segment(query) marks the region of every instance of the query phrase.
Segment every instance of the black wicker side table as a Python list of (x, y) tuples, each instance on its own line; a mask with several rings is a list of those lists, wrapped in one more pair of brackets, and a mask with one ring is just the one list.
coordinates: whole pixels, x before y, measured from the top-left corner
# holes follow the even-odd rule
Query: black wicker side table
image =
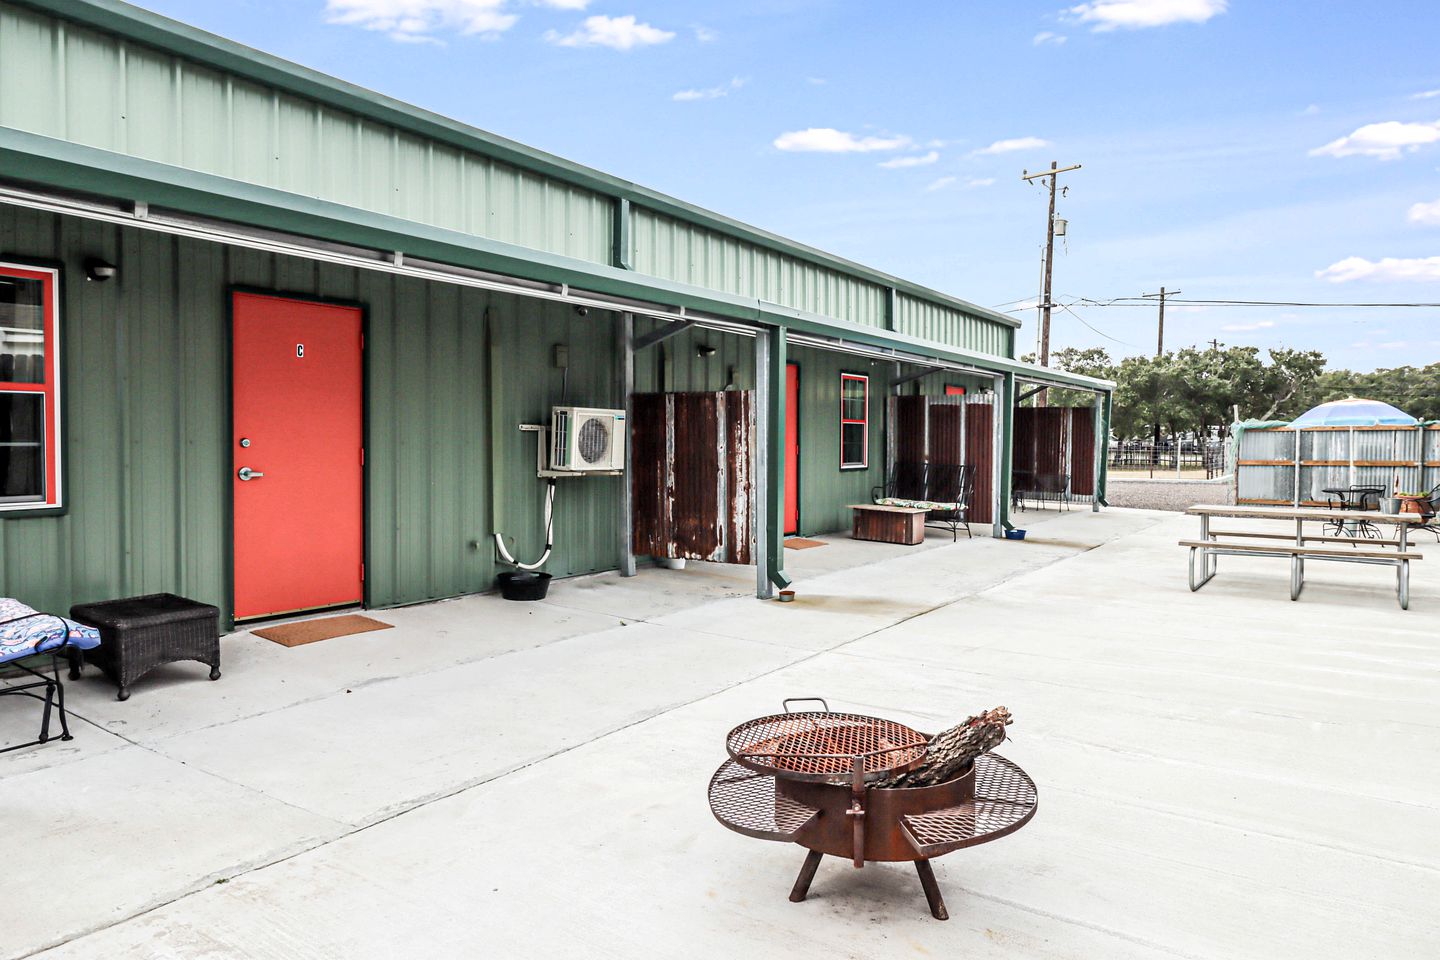
[[(210, 680), (217, 680), (220, 676), (218, 609), (214, 606), (167, 593), (76, 605), (70, 609), (71, 619), (99, 628), (102, 640), (100, 646), (85, 653), (86, 659), (100, 667), (119, 687), (117, 700), (128, 700), (132, 683), (158, 665), (177, 661), (194, 660), (210, 665)], [(79, 676), (79, 661), (71, 660), (71, 680)]]

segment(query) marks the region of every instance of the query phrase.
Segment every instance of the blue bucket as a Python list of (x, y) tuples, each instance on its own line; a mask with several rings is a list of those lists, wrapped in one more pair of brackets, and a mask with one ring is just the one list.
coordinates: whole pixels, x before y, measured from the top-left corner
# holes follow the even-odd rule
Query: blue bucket
[(1026, 535), (1026, 530), (1022, 529), (1012, 529), (1004, 531), (1005, 539), (1016, 540), (1024, 540)]

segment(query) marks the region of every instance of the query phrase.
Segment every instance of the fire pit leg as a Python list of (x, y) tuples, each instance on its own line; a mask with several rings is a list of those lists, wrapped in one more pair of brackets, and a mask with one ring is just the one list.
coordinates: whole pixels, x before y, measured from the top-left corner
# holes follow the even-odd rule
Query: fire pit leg
[(931, 866), (927, 859), (915, 860), (915, 866), (923, 888), (933, 917), (938, 920), (948, 920), (948, 913)]
[(809, 889), (823, 856), (820, 851), (810, 850), (789, 896), (791, 902), (802, 902), (806, 899)]

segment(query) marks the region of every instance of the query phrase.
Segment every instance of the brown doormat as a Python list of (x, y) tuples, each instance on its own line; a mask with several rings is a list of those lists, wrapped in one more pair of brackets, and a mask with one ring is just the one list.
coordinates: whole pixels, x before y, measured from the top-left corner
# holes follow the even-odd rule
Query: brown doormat
[(303, 621), (251, 631), (256, 635), (288, 647), (298, 646), (332, 638), (393, 628), (393, 625), (360, 615), (344, 615), (314, 620)]
[(800, 537), (789, 537), (784, 542), (784, 546), (791, 549), (799, 550), (826, 546), (826, 542)]

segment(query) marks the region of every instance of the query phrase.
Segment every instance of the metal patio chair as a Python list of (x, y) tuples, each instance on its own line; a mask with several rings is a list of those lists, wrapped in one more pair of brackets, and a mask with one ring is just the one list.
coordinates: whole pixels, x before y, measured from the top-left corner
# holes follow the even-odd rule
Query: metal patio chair
[[(58, 711), (61, 730), (60, 740), (71, 740), (65, 706), (63, 684), (60, 677), (59, 660), (63, 655), (73, 666), (80, 651), (98, 646), (100, 641), (99, 633), (93, 629), (58, 616), (41, 613), (11, 598), (0, 598), (0, 666), (19, 671), (24, 677), (21, 682), (0, 685), (0, 696), (13, 695), (26, 696), (43, 703), (40, 734), (37, 739), (0, 748), (0, 754), (51, 741), (50, 728), (52, 712)], [(23, 661), (50, 655), (50, 676), (45, 675), (43, 662), (38, 669)]]
[(961, 465), (943, 465), (931, 464), (927, 476), (926, 502), (931, 508), (927, 515), (927, 525), (948, 529), (952, 532), (952, 540), (958, 540), (958, 529), (963, 526), (969, 538), (974, 536), (968, 525), (968, 513), (973, 495), (975, 479), (975, 466), (971, 464)]
[(872, 488), (872, 502), (881, 504), (888, 500), (925, 500), (928, 465), (922, 461), (896, 461), (890, 468), (884, 485)]

